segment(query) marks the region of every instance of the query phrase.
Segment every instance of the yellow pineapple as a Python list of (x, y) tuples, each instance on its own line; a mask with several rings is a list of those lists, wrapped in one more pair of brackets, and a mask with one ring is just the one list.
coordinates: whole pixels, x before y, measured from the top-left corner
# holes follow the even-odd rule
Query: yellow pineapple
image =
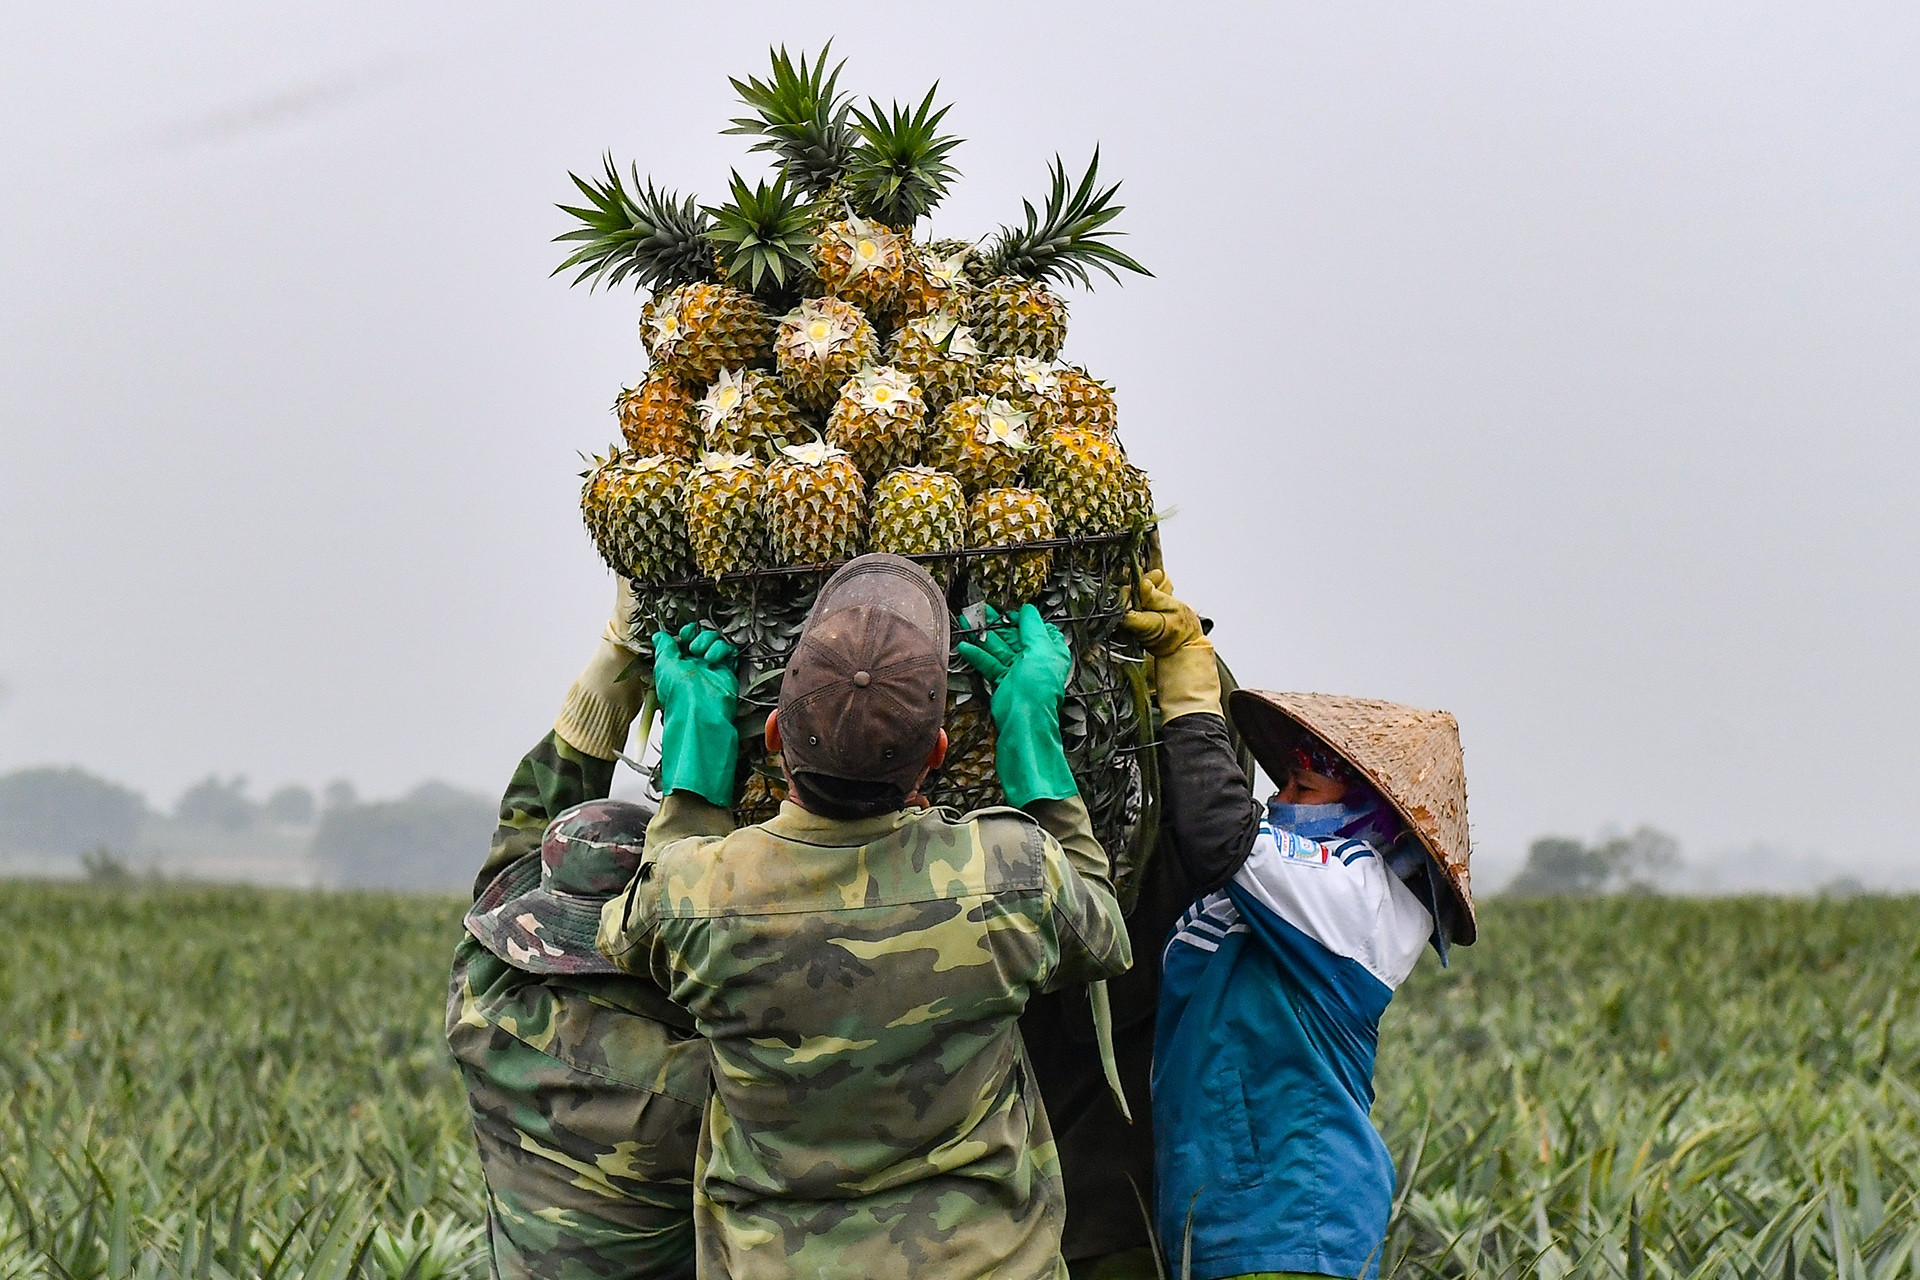
[(975, 393), (975, 382), (983, 364), (970, 327), (961, 322), (955, 312), (944, 310), (921, 318), (909, 320), (893, 335), (888, 348), (888, 364), (912, 377), (922, 390), (928, 413), (937, 415), (956, 399)]
[(903, 322), (945, 312), (964, 319), (971, 301), (971, 287), (966, 279), (965, 267), (975, 247), (962, 241), (937, 241), (910, 249), (899, 311)]
[(624, 389), (616, 400), (615, 409), (629, 450), (639, 455), (665, 454), (691, 461), (699, 452), (692, 391), (679, 378), (654, 370), (636, 386)]
[(1148, 474), (1138, 466), (1127, 464), (1126, 477), (1119, 495), (1119, 514), (1122, 527), (1129, 530), (1143, 529), (1155, 521), (1154, 499)]
[(763, 365), (772, 353), (774, 322), (762, 306), (748, 293), (723, 285), (702, 282), (681, 285), (649, 301), (642, 309), (642, 339), (656, 367), (698, 386), (715, 381), (722, 370)]
[(648, 584), (678, 581), (688, 573), (689, 553), (686, 525), (680, 505), (681, 486), (689, 468), (683, 460), (667, 455), (616, 454), (595, 460), (582, 491), (582, 515), (600, 555), (615, 572)]
[(1117, 437), (1117, 406), (1112, 389), (1089, 375), (1085, 370), (1072, 366), (1060, 366), (1054, 372), (1063, 412), (1056, 417), (1056, 424), (1100, 431)]
[(777, 565), (820, 564), (849, 560), (860, 553), (865, 524), (866, 498), (861, 475), (845, 451), (819, 441), (785, 447), (767, 472), (764, 508), (772, 554)]
[(864, 368), (846, 382), (828, 420), (827, 440), (848, 452), (863, 476), (878, 477), (893, 469), (916, 461), (925, 435), (926, 412), (920, 389), (906, 374), (886, 366)]
[[(1055, 537), (1055, 519), (1046, 497), (1029, 489), (1014, 487), (991, 488), (974, 498), (969, 514), (970, 543), (974, 547), (1006, 547)], [(1042, 550), (993, 554), (971, 560), (971, 579), (980, 598), (1007, 614), (1041, 593), (1052, 565), (1052, 550)]]
[(805, 438), (810, 428), (776, 376), (761, 370), (724, 370), (697, 407), (704, 450), (723, 453), (748, 453), (771, 460), (780, 446)]
[(874, 327), (859, 309), (838, 298), (807, 299), (781, 321), (776, 347), (777, 367), (793, 398), (805, 408), (824, 414), (834, 405), (846, 380), (874, 358), (878, 345)]
[[(871, 550), (907, 556), (933, 556), (962, 549), (967, 545), (968, 525), (966, 497), (958, 480), (946, 473), (926, 467), (904, 467), (889, 472), (871, 488), (869, 543)], [(953, 570), (951, 561), (933, 560), (926, 567), (944, 587), (950, 582)]]
[(826, 225), (816, 247), (817, 268), (821, 284), (827, 295), (843, 299), (877, 321), (897, 313), (905, 283), (909, 242), (904, 233), (866, 219), (851, 217)]
[(762, 505), (765, 475), (761, 464), (749, 454), (707, 453), (693, 468), (682, 487), (684, 516), (693, 558), (701, 574), (712, 577), (766, 567), (766, 541)]
[(1058, 424), (1064, 405), (1057, 371), (1053, 363), (1025, 356), (990, 359), (983, 365), (976, 383), (977, 393), (989, 397), (999, 397), (1030, 415), (1029, 427), (1034, 436)]
[(1033, 488), (1045, 495), (1053, 511), (1059, 535), (1067, 537), (1109, 533), (1125, 527), (1127, 512), (1123, 492), (1131, 482), (1125, 457), (1108, 433), (1073, 427), (1059, 427), (1042, 436), (1030, 459), (1029, 478)]
[(953, 402), (938, 417), (930, 431), (925, 462), (956, 477), (970, 496), (990, 488), (1012, 485), (1019, 476), (1030, 446), (1027, 432), (1028, 416), (1002, 400), (969, 395)]
[(972, 693), (957, 701), (950, 693), (945, 722), (950, 747), (940, 769), (928, 778), (926, 790), (932, 803), (965, 812), (1006, 803), (996, 769), (997, 731), (984, 696)]
[(1064, 343), (1067, 329), (1067, 304), (1040, 282), (1001, 276), (984, 284), (974, 291), (969, 319), (982, 350), (991, 357), (1025, 355), (1044, 361), (1054, 361)]

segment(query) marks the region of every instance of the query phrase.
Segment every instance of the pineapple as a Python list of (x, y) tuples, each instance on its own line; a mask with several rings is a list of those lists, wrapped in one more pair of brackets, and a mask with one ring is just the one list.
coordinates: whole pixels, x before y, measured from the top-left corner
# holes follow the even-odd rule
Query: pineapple
[[(946, 473), (926, 467), (905, 467), (890, 472), (872, 487), (869, 536), (871, 550), (907, 556), (935, 556), (962, 549), (968, 541), (967, 507), (964, 492), (958, 480)], [(951, 561), (938, 561), (927, 567), (944, 587), (951, 580)]]
[[(1046, 497), (1029, 489), (1003, 486), (987, 490), (974, 498), (969, 514), (970, 543), (974, 547), (999, 547), (1051, 539), (1055, 533), (1055, 519)], [(972, 561), (972, 581), (981, 599), (1007, 614), (1041, 593), (1052, 565), (1052, 550), (1044, 550), (986, 555)]]
[(942, 240), (916, 247), (909, 254), (900, 310), (903, 320), (914, 320), (943, 311), (964, 319), (970, 305), (971, 287), (965, 277), (965, 265), (972, 254), (973, 246), (963, 241)]
[(768, 821), (778, 814), (781, 804), (788, 796), (781, 754), (767, 751), (762, 743), (750, 750), (748, 772), (739, 799), (734, 806), (734, 819), (737, 826), (754, 825)]
[(668, 374), (656, 371), (649, 374), (638, 386), (624, 389), (616, 400), (614, 408), (630, 451), (639, 455), (665, 454), (691, 461), (699, 454), (698, 435), (695, 423), (693, 394), (682, 381)]
[(939, 416), (929, 434), (926, 463), (956, 476), (969, 496), (991, 488), (1010, 485), (1018, 478), (1030, 446), (1027, 433), (1028, 415), (1017, 410), (1003, 400), (970, 395), (953, 402)]
[(888, 364), (910, 375), (922, 389), (928, 413), (937, 415), (956, 399), (973, 394), (981, 367), (980, 352), (970, 329), (952, 311), (942, 311), (923, 318), (910, 320), (894, 334), (888, 348)]
[(727, 286), (708, 283), (685, 284), (653, 299), (643, 308), (641, 329), (644, 343), (656, 366), (693, 384), (712, 384), (724, 369), (764, 365), (773, 350), (773, 321), (761, 305), (748, 294)]
[(982, 348), (993, 356), (1026, 355), (1048, 361), (1055, 359), (1065, 339), (1066, 304), (1044, 286), (1050, 280), (1091, 284), (1091, 271), (1098, 270), (1118, 281), (1118, 268), (1143, 274), (1152, 274), (1110, 242), (1115, 233), (1106, 227), (1124, 208), (1112, 202), (1119, 184), (1100, 190), (1097, 185), (1098, 149), (1080, 182), (1069, 183), (1063, 163), (1056, 158), (1050, 169), (1051, 189), (1042, 212), (1027, 203), (1025, 228), (1003, 227), (978, 268), (991, 277), (977, 290), (970, 318)]
[(977, 381), (978, 394), (1002, 398), (1017, 408), (1032, 415), (1030, 425), (1037, 434), (1057, 425), (1064, 405), (1057, 371), (1051, 363), (1026, 356), (1015, 356), (991, 360), (984, 365)]
[(704, 450), (723, 453), (750, 453), (771, 460), (778, 448), (807, 435), (808, 425), (775, 376), (760, 370), (725, 370), (697, 406)]
[(874, 358), (878, 344), (873, 326), (857, 308), (838, 298), (807, 299), (781, 321), (776, 351), (779, 372), (794, 399), (808, 409), (824, 413), (834, 406), (847, 379)]
[(1059, 427), (1043, 436), (1034, 452), (1029, 471), (1032, 486), (1046, 496), (1054, 514), (1059, 536), (1070, 537), (1109, 533), (1125, 527), (1128, 515), (1122, 492), (1132, 483), (1126, 460), (1111, 436), (1106, 433), (1071, 427)]
[(1154, 501), (1149, 478), (1146, 471), (1129, 463), (1125, 468), (1126, 476), (1119, 493), (1119, 514), (1122, 527), (1129, 530), (1141, 530), (1152, 524), (1155, 518)]
[(816, 250), (818, 275), (826, 293), (852, 304), (876, 319), (893, 315), (898, 310), (905, 281), (908, 244), (905, 234), (875, 222), (854, 217), (829, 224), (820, 236)]
[(926, 411), (920, 388), (906, 375), (888, 366), (864, 368), (846, 383), (828, 420), (827, 437), (830, 443), (847, 451), (863, 476), (876, 477), (917, 460), (925, 433)]
[(819, 441), (784, 447), (766, 475), (765, 517), (774, 560), (777, 565), (820, 564), (847, 560), (859, 554), (864, 532), (867, 499), (860, 474), (845, 451)]
[(1058, 424), (1098, 431), (1117, 436), (1117, 407), (1112, 389), (1087, 374), (1085, 370), (1072, 366), (1064, 366), (1055, 370), (1056, 382), (1063, 411), (1057, 419)]
[(723, 575), (766, 567), (766, 541), (761, 502), (766, 478), (761, 464), (749, 454), (707, 453), (691, 471), (682, 488), (683, 509), (694, 562), (701, 573), (717, 579)]
[(689, 468), (683, 459), (661, 454), (639, 457), (627, 453), (596, 460), (581, 494), (583, 516), (600, 555), (616, 573), (647, 583), (663, 583), (683, 579), (689, 570), (689, 554), (686, 525), (680, 506), (681, 486)]
[(981, 286), (973, 295), (971, 317), (977, 341), (988, 355), (1001, 357), (1023, 355), (1043, 361), (1054, 361), (1064, 343), (1067, 329), (1067, 304), (1039, 282), (1002, 277)]
[(955, 809), (963, 813), (1005, 803), (996, 768), (997, 731), (984, 696), (975, 692), (958, 701), (950, 694), (944, 723), (949, 739), (949, 751), (939, 771), (928, 779), (927, 794), (935, 804)]

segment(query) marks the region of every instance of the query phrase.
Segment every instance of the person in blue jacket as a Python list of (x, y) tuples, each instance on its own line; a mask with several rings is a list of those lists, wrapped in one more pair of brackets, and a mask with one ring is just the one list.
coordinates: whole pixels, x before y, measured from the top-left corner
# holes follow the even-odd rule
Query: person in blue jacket
[[(1227, 706), (1235, 725), (1279, 790), (1261, 813), (1247, 788), (1246, 805), (1258, 813), (1244, 857), (1224, 886), (1204, 895), (1183, 914), (1165, 948), (1153, 1067), (1157, 1226), (1168, 1252), (1178, 1258), (1190, 1237), (1193, 1280), (1282, 1276), (1372, 1277), (1377, 1275), (1394, 1191), (1394, 1165), (1370, 1118), (1378, 1020), (1426, 946), (1469, 945), (1477, 934), (1470, 892), (1464, 773), (1456, 723), (1451, 715), (1367, 699), (1238, 690)], [(1199, 760), (1176, 762), (1166, 778), (1168, 808), (1176, 814), (1196, 803), (1182, 788), (1246, 786), (1243, 774)], [(1176, 618), (1187, 607), (1149, 585), (1141, 606)]]

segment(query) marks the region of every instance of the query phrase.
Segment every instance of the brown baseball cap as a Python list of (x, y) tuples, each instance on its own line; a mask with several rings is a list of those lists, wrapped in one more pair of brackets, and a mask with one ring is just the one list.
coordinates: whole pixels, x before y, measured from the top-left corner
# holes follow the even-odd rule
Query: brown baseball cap
[(783, 759), (790, 772), (854, 781), (891, 783), (907, 789), (919, 777), (942, 729), (950, 626), (944, 595), (926, 569), (903, 557), (877, 553), (855, 558), (835, 573), (822, 588), (808, 616), (783, 678), (778, 710)]

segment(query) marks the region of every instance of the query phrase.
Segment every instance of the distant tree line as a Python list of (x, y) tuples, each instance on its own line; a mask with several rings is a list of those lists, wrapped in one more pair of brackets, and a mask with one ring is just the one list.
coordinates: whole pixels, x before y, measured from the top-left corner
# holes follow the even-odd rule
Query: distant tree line
[(1516, 896), (1586, 896), (1625, 892), (1656, 892), (1681, 866), (1679, 841), (1654, 827), (1641, 826), (1629, 834), (1611, 836), (1590, 845), (1562, 835), (1542, 837), (1530, 845), (1525, 866), (1503, 891)]
[(363, 801), (346, 781), (329, 784), (319, 797), (302, 785), (283, 786), (260, 800), (249, 794), (246, 778), (209, 776), (183, 791), (167, 814), (155, 811), (140, 792), (76, 767), (35, 767), (0, 775), (0, 850), (14, 866), (78, 866), (100, 881), (129, 878), (143, 847), (164, 834), (168, 845), (192, 847), (195, 838), (245, 844), (251, 834), (292, 838), (319, 867), (326, 882), (342, 888), (464, 889), (483, 860), (495, 823), (494, 806), (484, 798), (438, 782), (425, 782), (399, 799)]

